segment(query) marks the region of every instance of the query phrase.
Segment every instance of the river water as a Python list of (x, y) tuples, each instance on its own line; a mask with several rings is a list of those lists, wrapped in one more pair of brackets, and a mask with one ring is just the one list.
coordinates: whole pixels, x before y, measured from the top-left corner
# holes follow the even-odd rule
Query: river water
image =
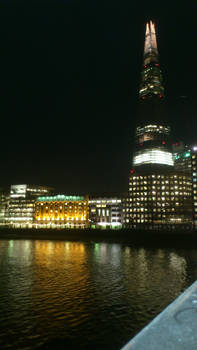
[(194, 281), (197, 276), (197, 250), (155, 249), (136, 248), (125, 244), (72, 242), (66, 241), (24, 240), (0, 240), (0, 349), (13, 349), (17, 350), (42, 349), (119, 349), (155, 316)]

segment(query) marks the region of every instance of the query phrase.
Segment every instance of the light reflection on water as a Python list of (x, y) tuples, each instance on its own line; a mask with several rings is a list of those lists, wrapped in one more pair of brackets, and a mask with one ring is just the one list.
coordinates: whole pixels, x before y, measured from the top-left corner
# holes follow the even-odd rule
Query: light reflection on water
[(56, 345), (60, 348), (77, 348), (118, 349), (187, 287), (195, 279), (196, 265), (192, 263), (196, 258), (196, 253), (193, 249), (189, 251), (169, 249), (154, 249), (134, 248), (127, 245), (104, 243), (93, 243), (29, 240), (0, 240), (0, 262), (1, 266), (0, 285), (1, 296), (0, 301), (0, 349), (53, 349)]

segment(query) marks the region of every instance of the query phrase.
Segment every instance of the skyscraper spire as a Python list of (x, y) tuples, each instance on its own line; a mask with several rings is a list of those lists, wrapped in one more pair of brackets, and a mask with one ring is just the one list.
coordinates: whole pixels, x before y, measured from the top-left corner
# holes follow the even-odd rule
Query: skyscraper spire
[[(145, 44), (144, 50), (144, 54), (145, 58), (148, 54), (149, 58), (151, 55), (153, 59), (155, 58), (157, 62), (158, 51), (157, 48), (156, 34), (155, 30), (155, 26), (152, 21), (148, 22), (147, 21), (146, 27)], [(145, 63), (146, 65), (146, 62)]]
[(141, 75), (141, 82), (139, 94), (140, 99), (139, 104), (138, 116), (136, 132), (135, 149), (133, 160), (133, 167), (137, 169), (146, 167), (146, 169), (155, 169), (162, 166), (167, 167), (173, 167), (173, 158), (171, 150), (170, 132), (170, 128), (167, 122), (166, 113), (165, 102), (163, 98), (164, 94), (164, 89), (162, 85), (162, 77), (159, 65), (155, 26), (151, 20), (146, 25), (143, 68)]
[(145, 42), (144, 49), (144, 60), (143, 69), (141, 75), (141, 81), (139, 94), (140, 98), (145, 99), (149, 97), (156, 96), (159, 98), (162, 98), (164, 94), (164, 89), (162, 85), (162, 75), (159, 66), (158, 52), (157, 45), (155, 26), (153, 22), (149, 20), (146, 24)]

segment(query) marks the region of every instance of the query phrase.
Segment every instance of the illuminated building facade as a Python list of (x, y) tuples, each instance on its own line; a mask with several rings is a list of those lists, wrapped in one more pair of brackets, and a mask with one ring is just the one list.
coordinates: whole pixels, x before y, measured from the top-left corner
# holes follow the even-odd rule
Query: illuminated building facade
[(164, 94), (164, 89), (162, 83), (162, 76), (159, 63), (155, 27), (151, 20), (146, 26), (145, 44), (144, 51), (144, 59), (141, 77), (141, 81), (139, 93), (138, 114), (137, 124), (135, 138), (135, 150), (133, 158), (133, 167), (143, 169), (149, 168), (156, 169), (163, 167), (173, 168), (174, 162), (171, 148), (170, 127), (167, 121)]
[(9, 193), (8, 191), (4, 189), (0, 189), (0, 225), (5, 225), (5, 219), (8, 208), (9, 200)]
[(197, 228), (197, 146), (192, 146), (191, 151), (191, 163), (192, 181), (192, 186), (193, 188), (192, 195), (193, 215), (193, 219), (194, 227)]
[(192, 174), (192, 157), (191, 159), (192, 153), (192, 148), (186, 145), (182, 142), (177, 142), (172, 144), (172, 148), (174, 160), (174, 166), (176, 171), (178, 171), (183, 172), (188, 174)]
[(101, 197), (97, 198), (92, 198), (89, 200), (90, 222), (90, 227), (93, 228), (107, 228), (118, 229), (122, 227), (122, 200), (119, 198), (106, 198)]
[(89, 216), (88, 197), (80, 196), (73, 196), (58, 195), (54, 196), (45, 196), (37, 198), (35, 205), (35, 227), (68, 228), (84, 228), (88, 227), (89, 223)]
[(176, 228), (178, 224), (189, 229), (192, 222), (192, 186), (190, 174), (175, 171), (174, 160), (171, 144), (170, 127), (167, 118), (167, 114), (165, 105), (164, 90), (162, 83), (162, 76), (159, 63), (156, 36), (154, 24), (150, 21), (146, 26), (144, 54), (144, 59), (139, 93), (138, 114), (137, 124), (135, 138), (135, 146), (132, 165), (129, 178), (129, 188), (128, 197), (124, 199), (123, 208), (124, 226), (129, 228), (172, 229)]
[(5, 216), (5, 224), (12, 227), (33, 227), (34, 221), (35, 201), (38, 196), (52, 193), (52, 188), (42, 186), (22, 184), (20, 185), (11, 185), (10, 190), (8, 204)]
[(162, 85), (162, 76), (159, 64), (158, 56), (157, 41), (156, 36), (155, 27), (152, 21), (146, 24), (145, 42), (144, 49), (144, 56), (143, 69), (141, 75), (141, 81), (139, 94), (142, 99), (144, 99), (150, 95), (154, 95), (160, 98), (162, 98), (164, 94), (164, 89)]
[(182, 142), (177, 142), (172, 146), (174, 157), (175, 169), (186, 174), (190, 175), (191, 180), (192, 184), (192, 201), (193, 221), (194, 227), (197, 228), (197, 146), (195, 145), (190, 146), (186, 145)]
[(165, 227), (167, 229), (175, 229), (177, 224), (190, 228), (192, 218), (192, 206), (191, 202), (192, 194), (192, 189), (191, 176), (179, 173), (172, 172), (167, 174), (162, 173), (146, 174), (139, 174), (131, 175), (129, 181), (129, 195), (125, 201), (123, 211), (126, 227), (137, 228), (137, 227), (146, 228), (151, 228), (160, 229)]

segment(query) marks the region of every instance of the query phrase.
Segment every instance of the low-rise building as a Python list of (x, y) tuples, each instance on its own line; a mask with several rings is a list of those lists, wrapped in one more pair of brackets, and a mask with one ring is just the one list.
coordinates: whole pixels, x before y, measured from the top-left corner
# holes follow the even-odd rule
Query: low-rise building
[(58, 195), (54, 196), (43, 196), (36, 199), (35, 206), (35, 227), (62, 228), (84, 228), (88, 227), (89, 223), (89, 218), (88, 197), (80, 196), (75, 196)]
[(99, 198), (92, 198), (89, 200), (90, 220), (90, 227), (93, 228), (111, 228), (113, 229), (122, 227), (122, 199), (117, 197), (113, 197), (109, 198), (97, 197)]

